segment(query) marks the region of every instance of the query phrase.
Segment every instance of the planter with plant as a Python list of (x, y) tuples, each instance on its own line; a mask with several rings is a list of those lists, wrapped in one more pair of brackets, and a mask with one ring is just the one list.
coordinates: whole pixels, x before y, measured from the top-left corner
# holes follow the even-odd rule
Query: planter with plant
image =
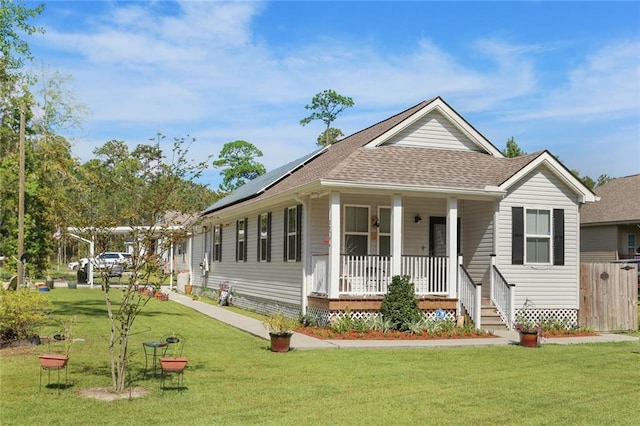
[(269, 332), (271, 344), (271, 351), (281, 353), (290, 351), (290, 341), (294, 331), (299, 324), (298, 320), (287, 316), (280, 310), (278, 313), (270, 315), (263, 321), (263, 325)]
[[(78, 321), (78, 317), (76, 316), (61, 321), (61, 327), (57, 333), (52, 336), (53, 343), (50, 340), (49, 347), (49, 352), (38, 357), (43, 368), (55, 369), (64, 368), (68, 361), (71, 349), (74, 343), (73, 330), (74, 324)], [(53, 350), (51, 344), (54, 343)]]
[(527, 298), (522, 308), (517, 311), (514, 325), (514, 329), (519, 332), (520, 340), (520, 345), (527, 347), (539, 347), (542, 336), (542, 329), (540, 325), (531, 318), (533, 314), (532, 309), (533, 304)]

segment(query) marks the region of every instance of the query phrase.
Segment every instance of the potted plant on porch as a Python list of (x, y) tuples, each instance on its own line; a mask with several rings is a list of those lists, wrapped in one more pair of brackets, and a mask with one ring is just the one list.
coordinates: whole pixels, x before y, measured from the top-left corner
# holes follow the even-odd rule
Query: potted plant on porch
[(278, 313), (270, 315), (263, 321), (263, 326), (268, 330), (270, 337), (271, 351), (283, 353), (290, 351), (290, 341), (294, 330), (298, 324), (298, 320), (286, 316), (282, 311), (278, 311)]
[(537, 322), (532, 319), (532, 310), (531, 312), (532, 303), (527, 299), (523, 305), (523, 307), (517, 311), (514, 325), (514, 329), (519, 332), (520, 344), (525, 347), (539, 347), (542, 334), (542, 328)]

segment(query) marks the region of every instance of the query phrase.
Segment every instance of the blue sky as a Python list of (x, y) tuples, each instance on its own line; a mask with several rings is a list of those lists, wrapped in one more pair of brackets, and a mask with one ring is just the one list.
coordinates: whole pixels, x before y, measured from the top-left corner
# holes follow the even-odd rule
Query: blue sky
[[(77, 99), (90, 108), (81, 130), (68, 131), (74, 154), (84, 161), (92, 157), (92, 151), (111, 139), (124, 140), (132, 147), (162, 132), (168, 142), (174, 137), (196, 137), (190, 151), (195, 159), (219, 153), (224, 143), (243, 138), (265, 152), (261, 160), (269, 170), (312, 151), (323, 126), (319, 121), (303, 127), (298, 122), (309, 113), (304, 107), (317, 92), (330, 88), (355, 100), (355, 107), (344, 111), (334, 125), (348, 135), (434, 96), (441, 96), (500, 150), (512, 135), (525, 152), (548, 149), (572, 169), (596, 179), (601, 173), (616, 177), (640, 173), (640, 2), (323, 2), (69, 1), (45, 1), (46, 11), (33, 22), (46, 28), (46, 34), (28, 38), (37, 66), (45, 66), (73, 76), (72, 89)], [(215, 188), (220, 180), (218, 171), (212, 168), (203, 178)]]

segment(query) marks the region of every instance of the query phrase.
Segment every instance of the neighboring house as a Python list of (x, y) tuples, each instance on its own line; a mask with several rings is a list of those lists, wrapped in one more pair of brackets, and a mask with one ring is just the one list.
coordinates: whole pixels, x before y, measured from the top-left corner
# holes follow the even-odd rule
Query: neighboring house
[(580, 248), (581, 262), (606, 262), (633, 257), (635, 252), (640, 251), (640, 174), (630, 176), (614, 179), (601, 186), (597, 187), (594, 191), (600, 198), (599, 202), (582, 206), (580, 213)]
[(579, 205), (595, 201), (595, 195), (549, 152), (542, 151), (516, 158), (505, 158), (498, 149), (439, 97), (419, 104), (333, 144), (261, 176), (206, 209), (193, 236), (193, 268), (202, 267), (193, 277), (194, 284), (216, 288), (225, 280), (232, 286), (235, 304), (266, 313), (278, 309), (291, 313), (307, 313), (325, 322), (348, 311), (355, 317), (369, 316), (376, 311), (394, 275), (408, 275), (415, 286), (421, 309), (428, 315), (442, 308), (451, 319), (464, 311), (480, 326), (480, 297), (492, 300), (506, 324), (512, 324), (514, 311), (528, 299), (536, 305), (532, 314), (542, 319), (552, 316), (575, 324), (579, 307)]

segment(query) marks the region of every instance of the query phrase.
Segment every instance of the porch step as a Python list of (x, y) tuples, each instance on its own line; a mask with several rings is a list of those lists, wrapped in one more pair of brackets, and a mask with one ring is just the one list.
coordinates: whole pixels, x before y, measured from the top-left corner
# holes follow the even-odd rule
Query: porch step
[(503, 330), (508, 329), (507, 325), (503, 322), (495, 307), (491, 303), (489, 300), (482, 299), (481, 316), (481, 328), (488, 331)]

